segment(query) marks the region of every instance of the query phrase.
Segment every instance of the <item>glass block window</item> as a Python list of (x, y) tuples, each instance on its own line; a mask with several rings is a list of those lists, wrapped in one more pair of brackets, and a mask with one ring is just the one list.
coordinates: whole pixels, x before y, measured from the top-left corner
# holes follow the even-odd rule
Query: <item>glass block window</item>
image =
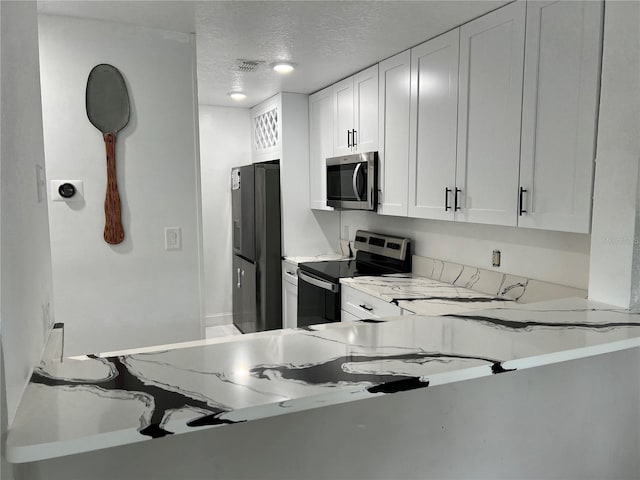
[(277, 146), (278, 142), (278, 115), (277, 108), (272, 109), (254, 118), (255, 140), (255, 149), (260, 150)]

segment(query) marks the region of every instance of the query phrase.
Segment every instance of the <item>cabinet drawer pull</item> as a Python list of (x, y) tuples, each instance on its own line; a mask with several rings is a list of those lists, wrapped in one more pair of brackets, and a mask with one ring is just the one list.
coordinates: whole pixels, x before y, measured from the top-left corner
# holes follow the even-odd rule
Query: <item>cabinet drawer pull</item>
[(445, 190), (445, 211), (447, 211), (451, 209), (451, 207), (449, 204), (449, 194), (450, 194), (452, 190), (450, 188), (446, 187)]
[(524, 194), (528, 191), (522, 187), (520, 187), (519, 196), (519, 216), (523, 216), (523, 213), (527, 213), (527, 210), (524, 209)]
[(373, 308), (368, 306), (365, 304), (360, 304), (359, 307), (360, 307), (367, 311), (372, 312), (374, 310)]
[(461, 208), (459, 205), (459, 199), (458, 195), (461, 191), (462, 190), (456, 187), (455, 189), (454, 202), (454, 211), (458, 211), (462, 209)]

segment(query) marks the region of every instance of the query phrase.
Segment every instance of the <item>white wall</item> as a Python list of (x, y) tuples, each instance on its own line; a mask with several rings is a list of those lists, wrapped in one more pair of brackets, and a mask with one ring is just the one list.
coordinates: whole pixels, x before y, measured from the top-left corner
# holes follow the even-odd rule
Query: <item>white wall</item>
[(8, 420), (11, 424), (19, 400), (34, 365), (39, 362), (52, 317), (51, 310), (52, 294), (51, 259), (46, 199), (38, 200), (36, 168), (44, 169), (44, 155), (38, 57), (38, 34), (35, 2), (1, 2), (1, 81), (2, 85), (1, 106), (2, 114), (1, 135), (2, 139), (0, 176), (1, 182), (1, 329), (4, 357)]
[[(200, 166), (196, 154), (197, 108), (195, 85), (194, 40), (188, 35), (120, 24), (63, 17), (41, 16), (39, 20), (45, 149), (48, 179), (78, 179), (84, 181), (84, 201), (72, 204), (49, 201), (55, 304), (57, 320), (65, 323), (65, 354), (70, 355), (195, 339), (200, 337), (198, 230), (200, 197), (197, 188)], [(120, 245), (108, 245), (103, 241), (104, 215), (103, 206), (106, 181), (105, 149), (102, 134), (88, 122), (85, 107), (86, 80), (90, 71), (98, 63), (109, 63), (121, 70), (127, 84), (131, 105), (131, 116), (128, 126), (118, 134), (116, 155), (125, 239)], [(164, 251), (164, 227), (182, 227), (182, 248), (178, 251)]]
[(605, 5), (605, 21), (601, 93), (596, 161), (589, 298), (624, 307), (633, 306), (640, 307), (640, 181), (640, 2), (609, 1)]
[[(349, 239), (353, 240), (356, 229), (372, 230), (378, 232), (406, 236), (414, 240), (414, 254), (431, 257), (482, 268), (586, 289), (588, 284), (590, 235), (508, 227), (384, 216), (366, 212), (345, 212), (341, 214), (341, 231), (344, 238), (346, 226), (349, 231)], [(501, 268), (492, 268), (491, 259), (493, 249), (501, 250)]]
[(339, 247), (339, 216), (337, 212), (310, 210), (309, 179), (309, 118), (308, 95), (282, 93), (282, 134), (281, 189), (283, 239), (283, 256), (310, 256), (336, 252)]
[(640, 385), (637, 373), (640, 349), (635, 349), (451, 384), (432, 387), (254, 421), (29, 464), (25, 464), (25, 480), (53, 480), (86, 479), (98, 480), (151, 478), (155, 480), (254, 479), (318, 479), (491, 479), (637, 479), (640, 475), (638, 444), (640, 440)]
[(200, 152), (203, 228), (203, 245), (204, 279), (203, 294), (205, 298), (205, 320), (207, 325), (232, 323), (232, 257), (231, 206), (230, 171), (232, 167), (251, 163), (251, 145), (250, 114), (248, 109), (219, 107), (199, 105), (200, 129)]

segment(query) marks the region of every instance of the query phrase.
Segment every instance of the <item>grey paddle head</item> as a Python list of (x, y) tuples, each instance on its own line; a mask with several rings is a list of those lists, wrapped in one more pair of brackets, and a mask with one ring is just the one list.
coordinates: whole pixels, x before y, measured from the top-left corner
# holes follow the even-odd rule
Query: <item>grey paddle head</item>
[(103, 133), (116, 133), (126, 126), (129, 120), (130, 112), (128, 93), (124, 79), (118, 69), (108, 64), (99, 64), (92, 69), (87, 80), (86, 95), (86, 108), (88, 117), (91, 123)]

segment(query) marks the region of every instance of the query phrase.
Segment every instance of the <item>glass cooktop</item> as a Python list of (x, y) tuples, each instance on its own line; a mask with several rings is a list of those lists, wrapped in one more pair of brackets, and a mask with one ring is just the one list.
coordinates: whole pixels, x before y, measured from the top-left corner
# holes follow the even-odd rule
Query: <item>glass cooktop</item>
[(394, 269), (381, 267), (380, 265), (372, 265), (351, 259), (351, 260), (332, 261), (312, 262), (300, 263), (298, 268), (334, 283), (338, 283), (340, 278), (345, 278), (370, 275), (380, 275), (392, 273), (396, 273), (399, 271)]

